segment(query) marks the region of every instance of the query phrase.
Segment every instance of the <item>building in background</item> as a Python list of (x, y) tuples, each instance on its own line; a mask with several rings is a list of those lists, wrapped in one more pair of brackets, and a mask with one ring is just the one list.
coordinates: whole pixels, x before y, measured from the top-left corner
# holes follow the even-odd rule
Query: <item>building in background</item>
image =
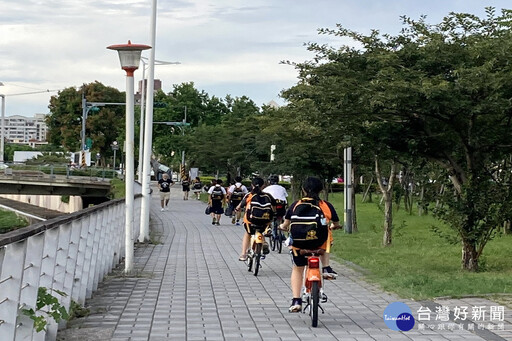
[[(141, 105), (140, 104), (142, 93), (144, 90), (144, 95), (146, 99), (147, 79), (145, 79), (138, 82), (138, 90), (136, 94), (135, 95), (135, 102), (137, 105)], [(162, 81), (158, 79), (154, 79), (154, 90), (155, 92), (162, 89)]]
[(5, 133), (4, 135), (7, 143), (24, 144), (33, 147), (43, 144), (47, 144), (46, 138), (47, 134), (47, 127), (45, 121), (47, 114), (36, 114), (32, 117), (29, 117), (17, 115), (9, 116), (5, 117)]

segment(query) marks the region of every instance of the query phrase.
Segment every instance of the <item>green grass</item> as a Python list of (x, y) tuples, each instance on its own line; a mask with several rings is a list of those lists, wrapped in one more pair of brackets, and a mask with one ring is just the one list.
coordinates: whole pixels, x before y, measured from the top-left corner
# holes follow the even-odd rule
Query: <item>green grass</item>
[[(452, 231), (430, 215), (426, 216), (409, 215), (403, 209), (393, 212), (393, 244), (387, 247), (382, 247), (382, 237), (383, 213), (377, 205), (379, 198), (374, 198), (374, 203), (361, 203), (359, 196), (356, 207), (359, 233), (347, 234), (341, 230), (335, 232), (335, 242), (332, 250), (334, 259), (348, 261), (368, 270), (367, 279), (380, 285), (384, 290), (396, 293), (404, 298), (423, 299), (444, 296), (457, 297), (471, 295), (479, 296), (494, 294), (512, 293), (512, 265), (510, 255), (512, 235), (498, 236), (487, 244), (480, 259), (481, 272), (471, 273), (461, 269), (461, 245), (450, 245), (446, 240), (433, 233), (430, 228), (434, 224), (442, 227), (444, 231)], [(330, 200), (335, 206), (341, 218), (343, 217), (343, 193), (330, 195)]]
[(111, 180), (111, 198), (114, 199), (124, 198), (125, 196), (125, 183), (124, 181), (117, 178), (115, 178)]
[(28, 226), (28, 221), (18, 216), (14, 213), (9, 211), (1, 210), (0, 208), (0, 234), (5, 233), (18, 228)]

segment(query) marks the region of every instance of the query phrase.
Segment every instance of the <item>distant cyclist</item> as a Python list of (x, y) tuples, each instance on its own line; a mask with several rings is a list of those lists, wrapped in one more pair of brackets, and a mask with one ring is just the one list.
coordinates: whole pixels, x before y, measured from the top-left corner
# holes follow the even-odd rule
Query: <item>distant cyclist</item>
[[(327, 252), (321, 256), (323, 278), (329, 279), (336, 279), (337, 273), (329, 266), (329, 253), (332, 240), (332, 235), (331, 230), (340, 228), (339, 218), (332, 204), (326, 201), (320, 199), (319, 194), (323, 189), (323, 182), (319, 179), (315, 177), (309, 177), (303, 182), (302, 191), (304, 196), (302, 199), (292, 203), (286, 213), (284, 222), (280, 225), (280, 229), (285, 230), (290, 229), (290, 233), (293, 239), (291, 248), (292, 248), (293, 267), (291, 275), (292, 301), (289, 312), (300, 312), (302, 305), (301, 291), (303, 280), (304, 267), (307, 263), (307, 258), (298, 252), (299, 249), (325, 249)], [(315, 216), (320, 218), (316, 230), (306, 230), (307, 226), (311, 226), (313, 221), (308, 221), (309, 218), (315, 219)], [(306, 236), (303, 240), (298, 237), (301, 233)], [(307, 214), (301, 214), (301, 212), (307, 212)]]
[(229, 187), (227, 191), (228, 203), (232, 210), (232, 224), (240, 225), (241, 210), (236, 211), (235, 208), (240, 204), (242, 200), (248, 192), (247, 187), (241, 183), (242, 179), (239, 175), (235, 179), (235, 183)]
[(276, 201), (276, 218), (279, 224), (280, 223), (285, 215), (287, 206), (287, 200), (288, 194), (285, 188), (278, 184), (280, 178), (276, 175), (271, 175), (268, 180), (270, 184), (264, 188), (263, 192), (271, 194)]
[[(254, 235), (256, 229), (264, 230), (271, 223), (275, 210), (275, 199), (269, 194), (262, 191), (264, 180), (258, 176), (252, 179), (252, 185), (251, 192), (243, 198), (242, 202), (236, 207), (236, 211), (241, 211), (244, 207), (246, 208), (243, 220), (246, 231), (242, 239), (242, 248), (239, 260), (244, 261), (248, 258), (246, 253), (250, 246), (251, 235)], [(269, 253), (269, 248), (268, 243), (264, 240), (263, 247), (263, 254), (265, 255)], [(254, 223), (257, 219), (262, 222), (257, 224)], [(261, 209), (255, 210), (258, 206)], [(270, 211), (266, 211), (269, 207)]]

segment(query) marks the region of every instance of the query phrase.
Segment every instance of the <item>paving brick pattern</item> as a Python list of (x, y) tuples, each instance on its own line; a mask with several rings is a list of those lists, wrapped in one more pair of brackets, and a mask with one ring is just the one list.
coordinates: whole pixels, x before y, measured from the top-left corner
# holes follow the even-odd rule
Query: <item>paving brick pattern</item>
[[(435, 321), (434, 313), (431, 321), (424, 322), (425, 328), (419, 328), (419, 322), (412, 330), (405, 332), (393, 331), (386, 326), (382, 317), (385, 308), (392, 302), (401, 301), (410, 306), (414, 317), (420, 307), (429, 307), (433, 313), (440, 306), (499, 306), (493, 302), (481, 299), (451, 300), (432, 302), (418, 302), (400, 299), (395, 295), (384, 292), (364, 281), (360, 273), (342, 264), (332, 261), (332, 265), (341, 276), (337, 280), (326, 282), (325, 291), (330, 299), (323, 306), (325, 313), (320, 315), (318, 328), (312, 328), (308, 314), (287, 312), (292, 294), (289, 285), (291, 261), (287, 253), (271, 252), (263, 262), (259, 275), (255, 277), (238, 258), (243, 232), (242, 226), (235, 226), (224, 216), (220, 226), (213, 226), (209, 217), (204, 214), (205, 204), (193, 199), (184, 202), (181, 197), (181, 186), (172, 189), (169, 211), (161, 212), (156, 191), (152, 199), (152, 244), (138, 244), (135, 251), (136, 275), (124, 276), (121, 267), (105, 280), (86, 304), (91, 311), (89, 315), (69, 322), (68, 328), (58, 332), (58, 341), (79, 340), (150, 341), (165, 340), (242, 340), (247, 341), (266, 340), (270, 341), (317, 340), (416, 340), (420, 341), (439, 340), (512, 340), (512, 318), (510, 308), (505, 307), (505, 320), (483, 328), (473, 323), (473, 331), (466, 325), (460, 326), (451, 314), (451, 322)], [(505, 324), (502, 331), (497, 323)]]

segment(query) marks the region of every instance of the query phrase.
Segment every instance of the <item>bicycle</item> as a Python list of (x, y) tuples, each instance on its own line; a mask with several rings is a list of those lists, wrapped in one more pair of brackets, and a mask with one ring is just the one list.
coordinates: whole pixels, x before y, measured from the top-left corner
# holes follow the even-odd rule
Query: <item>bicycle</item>
[(272, 226), (271, 230), (270, 239), (270, 246), (272, 251), (273, 251), (277, 250), (280, 254), (282, 251), (282, 245), (286, 238), (282, 230), (279, 229), (279, 227), (280, 221), (276, 218), (274, 218), (271, 226)]
[[(282, 222), (282, 218), (278, 218), (277, 216), (274, 216), (271, 226), (270, 243), (271, 250), (274, 251), (277, 249), (280, 254), (282, 251), (282, 245), (286, 238), (283, 232), (279, 227), (280, 223)], [(281, 211), (285, 212), (286, 206), (286, 202), (279, 200), (277, 200), (276, 210), (278, 213)]]
[(323, 278), (320, 267), (320, 260), (319, 256), (325, 253), (325, 250), (321, 249), (313, 250), (301, 250), (299, 251), (301, 255), (307, 255), (307, 264), (304, 270), (304, 284), (302, 290), (302, 299), (306, 304), (303, 310), (304, 314), (309, 307), (309, 314), (311, 318), (312, 327), (317, 327), (318, 323), (318, 314), (319, 308), (323, 314), (325, 310), (321, 307), (320, 302), (324, 303), (327, 301), (327, 297), (323, 292)]
[(257, 276), (261, 265), (261, 261), (264, 257), (262, 252), (263, 248), (264, 238), (262, 231), (266, 228), (264, 227), (255, 227), (255, 233), (251, 235), (250, 247), (247, 251), (247, 255), (246, 262), (249, 273), (253, 270), (254, 265), (254, 276)]

